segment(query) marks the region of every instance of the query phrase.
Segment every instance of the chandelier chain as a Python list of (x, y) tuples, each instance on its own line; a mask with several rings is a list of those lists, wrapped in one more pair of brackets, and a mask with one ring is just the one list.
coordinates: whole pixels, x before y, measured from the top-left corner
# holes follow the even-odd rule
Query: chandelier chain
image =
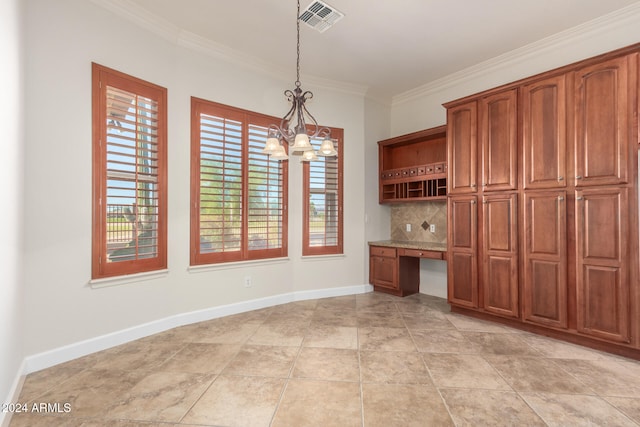
[(301, 83), (300, 82), (300, 1), (298, 0), (297, 3), (297, 13), (296, 17), (297, 27), (297, 76), (296, 81), (295, 83), (296, 87), (300, 87)]

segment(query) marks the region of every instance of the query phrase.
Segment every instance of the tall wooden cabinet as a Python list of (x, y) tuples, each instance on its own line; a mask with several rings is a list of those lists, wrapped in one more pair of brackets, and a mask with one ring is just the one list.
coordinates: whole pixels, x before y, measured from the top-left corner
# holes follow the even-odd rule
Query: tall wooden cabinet
[(509, 89), (465, 102), (450, 108), (448, 112), (449, 193), (449, 224), (448, 287), (451, 301), (466, 307), (479, 308), (493, 313), (510, 317), (518, 317), (518, 245), (517, 194), (503, 192), (517, 189), (517, 90)]
[(449, 301), (454, 311), (495, 319), (531, 330), (640, 358), (640, 287), (638, 283), (638, 100), (639, 44), (446, 104), (448, 112), (449, 197), (448, 256)]

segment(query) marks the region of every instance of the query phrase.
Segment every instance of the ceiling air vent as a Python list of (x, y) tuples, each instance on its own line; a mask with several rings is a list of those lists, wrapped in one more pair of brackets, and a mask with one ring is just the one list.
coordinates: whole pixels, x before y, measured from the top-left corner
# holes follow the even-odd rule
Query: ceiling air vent
[(315, 0), (301, 13), (300, 20), (304, 22), (311, 27), (317, 30), (321, 33), (332, 27), (335, 23), (344, 17), (344, 14), (331, 6), (321, 1)]

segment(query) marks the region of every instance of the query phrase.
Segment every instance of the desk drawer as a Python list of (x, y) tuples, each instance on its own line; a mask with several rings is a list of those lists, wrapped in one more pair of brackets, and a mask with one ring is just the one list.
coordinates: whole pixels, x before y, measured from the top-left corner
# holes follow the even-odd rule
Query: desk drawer
[(398, 249), (398, 255), (401, 256), (415, 257), (433, 259), (443, 259), (443, 252), (437, 251), (424, 250), (410, 249)]
[(374, 246), (370, 246), (370, 255), (373, 256), (391, 257), (395, 258), (396, 256), (396, 249), (391, 247)]

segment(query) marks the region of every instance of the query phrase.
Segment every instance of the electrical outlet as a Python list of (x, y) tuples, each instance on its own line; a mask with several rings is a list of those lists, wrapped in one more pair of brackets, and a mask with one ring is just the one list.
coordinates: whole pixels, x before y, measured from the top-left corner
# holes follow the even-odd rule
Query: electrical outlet
[(431, 224), (430, 227), (430, 232), (435, 233), (436, 229), (436, 228), (435, 224)]
[(244, 279), (244, 284), (245, 288), (249, 288), (252, 287), (252, 280), (251, 276), (245, 276)]
[(411, 232), (411, 224), (406, 224), (406, 230), (407, 232)]

